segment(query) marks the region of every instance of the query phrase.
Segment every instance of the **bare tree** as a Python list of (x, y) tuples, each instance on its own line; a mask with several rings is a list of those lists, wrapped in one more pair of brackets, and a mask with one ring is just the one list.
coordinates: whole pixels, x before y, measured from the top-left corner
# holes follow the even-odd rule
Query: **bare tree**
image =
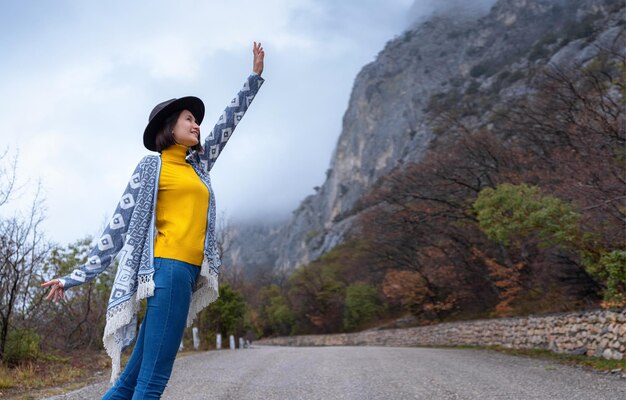
[[(230, 219), (226, 218), (225, 213), (222, 213), (221, 219), (219, 217), (216, 232), (218, 249), (222, 257), (231, 251), (233, 241), (235, 238), (235, 228)], [(229, 283), (233, 288), (240, 289), (245, 284), (244, 271), (240, 264), (236, 262), (236, 257), (231, 256), (227, 258), (233, 261), (229, 265), (225, 265), (220, 270), (221, 277), (224, 281)]]
[[(37, 278), (48, 251), (48, 246), (40, 229), (44, 217), (39, 188), (26, 216), (16, 212), (16, 216), (0, 219), (0, 359), (4, 360), (8, 335), (14, 321), (25, 321), (37, 300), (39, 294), (32, 282)], [(16, 177), (13, 175), (9, 188), (2, 191), (3, 199), (9, 199)]]

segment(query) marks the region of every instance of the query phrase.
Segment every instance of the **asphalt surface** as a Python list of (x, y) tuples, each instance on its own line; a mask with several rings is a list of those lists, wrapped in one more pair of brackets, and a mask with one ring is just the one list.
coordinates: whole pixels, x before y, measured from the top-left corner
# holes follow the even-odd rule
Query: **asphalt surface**
[[(213, 351), (177, 358), (172, 376), (162, 398), (166, 400), (298, 400), (368, 399), (397, 400), (406, 399), (443, 400), (451, 399), (502, 400), (509, 399), (626, 400), (626, 380), (618, 374), (605, 374), (543, 360), (508, 355), (486, 350), (374, 347), (291, 347), (253, 346), (249, 349)], [(47, 400), (71, 400), (100, 399), (110, 386), (107, 381), (61, 396), (52, 397)]]

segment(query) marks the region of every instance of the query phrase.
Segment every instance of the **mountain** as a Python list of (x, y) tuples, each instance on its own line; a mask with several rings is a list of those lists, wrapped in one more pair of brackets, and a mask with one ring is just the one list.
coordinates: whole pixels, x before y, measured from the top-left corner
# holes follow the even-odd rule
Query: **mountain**
[(263, 265), (286, 271), (314, 260), (343, 241), (355, 218), (354, 207), (362, 196), (369, 191), (379, 178), (407, 163), (419, 163), (427, 151), (445, 151), (446, 140), (455, 140), (436, 130), (427, 113), (433, 107), (460, 107), (460, 99), (474, 110), (461, 116), (474, 126), (488, 125), (491, 107), (506, 99), (527, 94), (534, 71), (547, 63), (564, 64), (575, 61), (582, 62), (596, 55), (598, 47), (612, 47), (624, 32), (624, 3), (620, 0), (501, 0), (496, 2), (486, 15), (453, 15), (450, 11), (436, 14), (387, 43), (374, 61), (364, 67), (356, 77), (340, 134), (325, 181), (316, 193), (305, 198), (287, 221), (277, 225), (241, 225), (234, 226), (228, 250), (224, 255), (225, 264), (232, 263), (248, 268)]

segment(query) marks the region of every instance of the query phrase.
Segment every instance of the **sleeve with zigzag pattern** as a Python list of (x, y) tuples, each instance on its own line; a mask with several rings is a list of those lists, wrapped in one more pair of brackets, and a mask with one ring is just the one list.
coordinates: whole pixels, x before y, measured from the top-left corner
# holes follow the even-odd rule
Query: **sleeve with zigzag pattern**
[(221, 152), (256, 95), (264, 80), (259, 74), (252, 73), (247, 79), (243, 87), (227, 106), (206, 139), (204, 145), (203, 149), (199, 154), (203, 168), (208, 171), (210, 171)]

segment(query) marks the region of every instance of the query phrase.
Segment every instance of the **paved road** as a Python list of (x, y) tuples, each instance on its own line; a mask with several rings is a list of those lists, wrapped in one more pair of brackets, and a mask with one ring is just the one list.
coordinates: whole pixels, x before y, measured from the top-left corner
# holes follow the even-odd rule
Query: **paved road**
[[(163, 397), (164, 400), (296, 400), (373, 399), (390, 400), (413, 399), (437, 400), (458, 399), (468, 400), (511, 399), (626, 400), (626, 379), (542, 360), (511, 356), (491, 351), (451, 349), (374, 347), (276, 347), (254, 346), (247, 350), (208, 352), (177, 359), (171, 379)], [(108, 383), (100, 383), (63, 396), (49, 398), (56, 400), (100, 399), (108, 388)]]

